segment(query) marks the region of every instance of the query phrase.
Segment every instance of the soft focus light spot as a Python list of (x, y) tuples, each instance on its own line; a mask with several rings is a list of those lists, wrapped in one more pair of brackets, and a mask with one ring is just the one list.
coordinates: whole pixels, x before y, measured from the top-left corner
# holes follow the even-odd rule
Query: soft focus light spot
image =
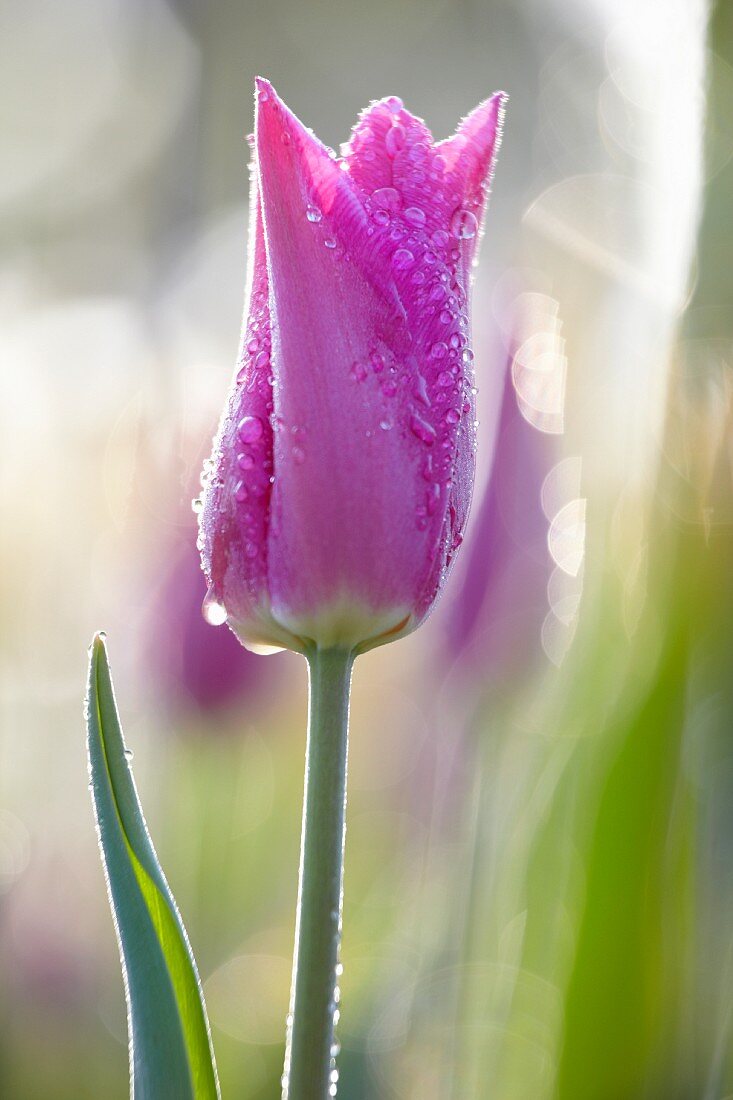
[(555, 666), (560, 667), (569, 652), (577, 627), (577, 618), (573, 617), (568, 623), (561, 621), (551, 609), (545, 618), (541, 630), (541, 641), (542, 647), (547, 657)]
[(560, 434), (564, 428), (564, 415), (567, 362), (564, 352), (564, 340), (560, 337), (561, 323), (557, 315), (558, 303), (546, 295), (526, 293), (518, 296), (512, 311), (516, 316), (515, 335), (518, 345), (512, 362), (511, 375), (519, 408), (525, 419), (540, 431), (550, 434)]
[(548, 534), (548, 548), (553, 559), (559, 567), (571, 576), (577, 576), (583, 561), (585, 550), (586, 520), (586, 499), (580, 498), (571, 501), (562, 508), (552, 520)]
[(547, 519), (551, 521), (561, 508), (571, 500), (579, 497), (581, 493), (582, 459), (578, 456), (571, 456), (560, 461), (549, 471), (543, 482), (541, 490), (541, 500), (542, 508)]
[(205, 996), (212, 1024), (240, 1042), (262, 1045), (280, 1044), (284, 1029), (284, 1012), (288, 1002), (291, 968), (290, 960), (280, 956), (253, 954), (235, 956), (218, 968), (204, 984)]

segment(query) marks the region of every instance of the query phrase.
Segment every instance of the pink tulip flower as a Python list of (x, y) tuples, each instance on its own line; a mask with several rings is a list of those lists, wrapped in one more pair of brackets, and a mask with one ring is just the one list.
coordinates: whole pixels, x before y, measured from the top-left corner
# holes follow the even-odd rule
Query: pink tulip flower
[(479, 105), (447, 140), (435, 144), (427, 127), (392, 96), (364, 110), (340, 158), (327, 148), (286, 107), (265, 80), (257, 80), (248, 290), (240, 358), (209, 465), (200, 522), (200, 549), (209, 587), (208, 620), (228, 623), (246, 645), (292, 648), (340, 646), (360, 652), (410, 632), (427, 616), (441, 590), (464, 531), (474, 482), (474, 385), (469, 316), (470, 276), (500, 137), (505, 96), (501, 92)]

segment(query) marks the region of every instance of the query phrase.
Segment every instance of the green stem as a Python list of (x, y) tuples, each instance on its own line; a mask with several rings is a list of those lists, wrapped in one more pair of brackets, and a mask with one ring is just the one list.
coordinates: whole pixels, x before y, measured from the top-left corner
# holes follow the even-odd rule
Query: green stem
[(316, 649), (309, 654), (310, 694), (299, 883), (291, 999), (283, 1083), (283, 1100), (327, 1100), (335, 1080), (334, 1030), (337, 1007), (337, 971), (340, 940), (345, 822), (349, 695), (353, 654), (343, 648)]

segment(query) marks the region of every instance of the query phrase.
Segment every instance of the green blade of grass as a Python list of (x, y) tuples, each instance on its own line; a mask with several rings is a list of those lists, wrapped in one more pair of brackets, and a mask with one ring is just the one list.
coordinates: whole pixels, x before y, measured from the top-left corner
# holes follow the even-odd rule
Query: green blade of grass
[(103, 637), (96, 636), (91, 646), (86, 714), (90, 783), (109, 898), (118, 939), (127, 1002), (132, 1096), (137, 1100), (207, 1100), (220, 1095), (202, 989), (192, 951), (175, 902), (159, 864), (140, 805), (119, 720)]

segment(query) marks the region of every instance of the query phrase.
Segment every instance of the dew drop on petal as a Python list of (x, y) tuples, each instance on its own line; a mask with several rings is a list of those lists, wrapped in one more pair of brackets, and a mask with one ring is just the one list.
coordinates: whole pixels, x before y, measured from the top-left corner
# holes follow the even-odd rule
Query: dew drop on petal
[(454, 212), (451, 221), (451, 231), (456, 238), (463, 239), (471, 239), (476, 236), (478, 225), (475, 215), (469, 211), (459, 209)]
[(240, 439), (246, 443), (253, 443), (259, 440), (263, 436), (264, 426), (260, 417), (252, 415), (247, 415), (239, 421), (237, 432)]
[(223, 625), (226, 621), (228, 616), (224, 606), (218, 602), (212, 585), (208, 589), (202, 605), (202, 614), (207, 623), (214, 626), (218, 626)]
[(336, 249), (336, 239), (328, 237), (324, 239), (324, 244), (326, 248), (331, 249)]
[(395, 188), (391, 187), (383, 187), (375, 190), (372, 194), (372, 199), (377, 206), (385, 210), (392, 211), (398, 211), (402, 204), (401, 196)]
[(395, 122), (387, 132), (385, 139), (385, 145), (388, 155), (393, 157), (406, 145), (406, 133), (403, 126)]
[(306, 217), (309, 222), (314, 223), (320, 222), (322, 218), (322, 213), (319, 208), (312, 204), (309, 204), (306, 208)]
[(447, 355), (448, 349), (447, 345), (443, 341), (438, 341), (432, 345), (430, 354), (432, 358), (437, 359), (445, 357)]
[(392, 256), (392, 266), (398, 270), (403, 270), (413, 265), (415, 258), (412, 252), (404, 248), (398, 248)]
[(435, 442), (436, 434), (434, 428), (420, 417), (413, 413), (410, 419), (409, 425), (411, 430), (415, 436), (427, 445), (431, 445)]
[(234, 494), (237, 502), (242, 503), (247, 499), (248, 494), (247, 489), (243, 481), (239, 481), (236, 486)]
[(450, 236), (445, 230), (439, 229), (434, 232), (431, 237), (431, 240), (434, 245), (439, 248), (444, 248), (450, 243)]
[(413, 206), (407, 208), (404, 212), (405, 219), (411, 224), (417, 226), (421, 226), (425, 224), (426, 218), (424, 211), (418, 207)]

